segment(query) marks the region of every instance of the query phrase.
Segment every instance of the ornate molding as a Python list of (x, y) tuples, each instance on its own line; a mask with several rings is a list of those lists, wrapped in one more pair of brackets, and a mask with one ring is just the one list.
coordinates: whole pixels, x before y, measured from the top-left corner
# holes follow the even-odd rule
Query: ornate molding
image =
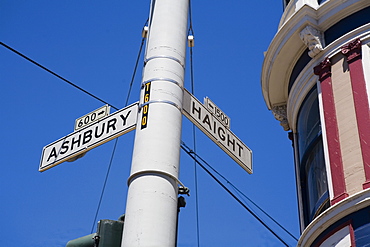
[(319, 80), (322, 82), (325, 78), (331, 76), (331, 67), (332, 65), (328, 57), (326, 57), (323, 62), (314, 67), (314, 74), (319, 76)]
[(307, 25), (300, 33), (300, 37), (301, 39), (309, 49), (308, 55), (312, 58), (313, 58), (319, 53), (323, 50), (323, 45), (322, 32), (309, 25)]
[(361, 48), (362, 43), (360, 39), (357, 39), (353, 41), (342, 47), (341, 48), (341, 53), (347, 57), (347, 62), (350, 63), (359, 58), (361, 58), (361, 53), (362, 55)]
[(290, 127), (287, 118), (287, 105), (281, 105), (277, 106), (274, 106), (271, 110), (276, 120), (280, 121), (280, 124), (284, 129), (286, 131), (290, 130)]

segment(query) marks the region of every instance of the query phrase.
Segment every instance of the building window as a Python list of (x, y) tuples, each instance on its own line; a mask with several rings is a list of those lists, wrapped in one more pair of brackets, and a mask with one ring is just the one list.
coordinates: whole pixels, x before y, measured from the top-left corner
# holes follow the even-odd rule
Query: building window
[(318, 0), (318, 3), (321, 4), (327, 1), (328, 0)]
[(351, 15), (341, 19), (341, 20), (326, 30), (324, 33), (325, 44), (328, 45), (335, 40), (344, 35), (357, 28), (367, 24), (370, 22), (370, 6), (363, 9), (362, 9)]
[(290, 0), (283, 0), (283, 7), (285, 11), (286, 6), (289, 4)]
[(290, 91), (295, 81), (301, 72), (311, 60), (311, 57), (307, 54), (309, 53), (309, 49), (307, 48), (302, 54), (294, 66), (292, 72), (290, 76), (288, 87), (288, 93), (290, 93)]
[(298, 145), (300, 176), (300, 180), (301, 184), (303, 201), (304, 221), (305, 225), (307, 225), (318, 215), (330, 206), (329, 200), (327, 180), (325, 163), (323, 150), (321, 130), (317, 93), (317, 89), (313, 89), (309, 94), (302, 105), (298, 117), (297, 127)]
[(370, 245), (370, 207), (366, 207), (343, 217), (337, 221), (332, 224), (318, 236), (311, 246), (315, 247), (318, 246), (332, 246), (334, 245), (325, 245), (325, 242), (332, 244), (334, 243), (338, 244), (334, 246), (352, 246), (369, 247)]
[(349, 224), (346, 225), (340, 229), (336, 229), (328, 234), (328, 235), (324, 237), (327, 237), (321, 244), (317, 245), (312, 245), (315, 247), (329, 247), (327, 246), (339, 247), (344, 246), (342, 247), (351, 246), (355, 246), (351, 244), (354, 243), (353, 229), (351, 225)]
[[(355, 232), (356, 242), (357, 246), (370, 246), (370, 223), (367, 223), (363, 225), (355, 230)], [(368, 217), (368, 214), (367, 215)]]

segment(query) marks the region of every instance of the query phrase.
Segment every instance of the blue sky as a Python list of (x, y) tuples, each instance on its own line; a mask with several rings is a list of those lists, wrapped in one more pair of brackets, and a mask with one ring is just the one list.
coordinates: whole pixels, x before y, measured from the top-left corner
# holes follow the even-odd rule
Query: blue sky
[[(63, 163), (42, 173), (38, 171), (42, 148), (73, 131), (74, 120), (100, 107), (102, 103), (62, 81), (0, 45), (0, 100), (2, 107), (1, 127), (2, 133), (0, 186), (2, 197), (0, 214), (1, 220), (2, 246), (64, 246), (69, 240), (90, 234), (104, 181), (114, 146), (114, 140), (89, 151), (83, 158), (71, 163)], [(193, 50), (195, 95), (201, 102), (206, 95), (221, 108), (231, 119), (231, 130), (253, 150), (253, 174), (249, 175), (200, 131), (196, 132), (197, 153), (239, 189), (297, 237), (299, 232), (292, 145), (282, 128), (265, 106), (260, 87), (260, 77), (264, 53), (277, 30), (282, 10), (281, 1), (255, 1), (235, 0), (231, 1), (192, 1), (192, 15), (195, 43)], [(149, 1), (90, 1), (84, 0), (40, 1), (1, 0), (0, 5), (0, 41), (8, 45), (102, 99), (119, 108), (124, 108), (130, 82), (141, 41), (141, 31), (149, 12)], [(182, 151), (180, 180), (191, 190), (186, 206), (180, 212), (178, 246), (197, 246), (196, 194), (198, 195), (199, 229), (200, 246), (284, 246), (279, 241), (228, 194), (208, 175), (198, 166), (198, 190), (195, 189), (194, 162)], [(99, 213), (97, 219), (116, 219), (125, 212), (127, 189), (134, 135), (133, 131), (119, 138)], [(141, 56), (129, 103), (139, 101), (139, 91), (143, 61)], [(192, 147), (192, 124), (184, 117), (182, 141)], [(292, 247), (296, 242), (260, 213), (254, 211)], [(190, 67), (188, 58), (187, 63), (185, 87), (190, 90)]]

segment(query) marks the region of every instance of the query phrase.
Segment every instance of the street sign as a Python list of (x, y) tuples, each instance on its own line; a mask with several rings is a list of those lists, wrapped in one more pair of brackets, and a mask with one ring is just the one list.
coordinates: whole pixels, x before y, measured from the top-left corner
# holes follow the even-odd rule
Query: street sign
[(39, 169), (40, 173), (65, 161), (72, 161), (78, 157), (82, 156), (87, 151), (133, 130), (136, 126), (138, 110), (138, 102), (135, 103), (120, 110), (98, 121), (91, 125), (82, 128), (44, 147), (42, 153)]
[(213, 115), (214, 116), (226, 127), (229, 129), (230, 129), (230, 118), (222, 111), (207, 97), (205, 98), (204, 99), (204, 104)]
[(110, 111), (110, 109), (109, 105), (105, 105), (93, 111), (77, 119), (76, 118), (74, 130), (76, 131), (77, 130), (98, 121), (103, 118), (109, 115)]
[(203, 104), (190, 93), (186, 89), (184, 90), (183, 109), (183, 114), (199, 128), (204, 133), (213, 141), (223, 150), (235, 161), (245, 170), (250, 174), (252, 174), (252, 151), (232, 132), (226, 127), (215, 117), (212, 114)]

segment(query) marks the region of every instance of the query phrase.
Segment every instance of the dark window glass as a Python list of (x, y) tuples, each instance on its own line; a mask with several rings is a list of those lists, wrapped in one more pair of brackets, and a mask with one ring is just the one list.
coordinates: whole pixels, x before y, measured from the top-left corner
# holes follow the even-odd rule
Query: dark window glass
[(328, 1), (326, 0), (318, 0), (318, 3), (321, 4), (324, 2)]
[(307, 178), (307, 201), (308, 213), (309, 219), (312, 219), (322, 212), (323, 209), (327, 208), (326, 206), (329, 202), (328, 197), (327, 184), (326, 171), (324, 163), (324, 157), (322, 144), (321, 137), (314, 146), (310, 152), (304, 164), (306, 170), (305, 174)]
[(362, 247), (370, 247), (370, 207), (366, 207), (348, 215), (341, 218), (328, 227), (318, 236), (311, 246), (315, 247), (320, 245), (326, 239), (334, 234), (339, 230), (345, 226), (351, 225), (354, 231), (355, 246)]
[[(319, 107), (317, 97), (317, 89), (311, 92), (301, 107), (298, 119), (298, 124), (297, 129), (298, 127), (299, 141), (299, 153), (304, 154), (304, 151), (308, 149), (309, 145), (316, 139), (321, 132), (321, 128), (319, 116)], [(304, 155), (300, 155), (301, 159)]]
[(309, 222), (324, 210), (329, 207), (329, 203), (327, 179), (323, 148), (322, 142), (319, 110), (319, 106), (317, 96), (317, 90), (315, 89), (311, 91), (302, 105), (298, 118), (297, 126), (298, 136), (298, 148), (300, 164), (300, 176), (303, 200), (304, 220), (306, 226)]
[(324, 36), (326, 45), (328, 45), (332, 42), (338, 38), (355, 29), (370, 22), (370, 7), (367, 7), (363, 9), (347, 17), (346, 17), (332, 26), (324, 32)]
[(289, 4), (290, 0), (283, 0), (283, 7), (285, 11), (286, 6)]
[(308, 47), (302, 54), (295, 64), (289, 79), (288, 92), (289, 93), (292, 87), (294, 82), (300, 73), (311, 60), (311, 58), (308, 54), (309, 50)]
[(354, 234), (355, 232), (356, 246), (370, 246), (370, 223), (368, 223), (364, 225), (356, 229), (355, 228)]

